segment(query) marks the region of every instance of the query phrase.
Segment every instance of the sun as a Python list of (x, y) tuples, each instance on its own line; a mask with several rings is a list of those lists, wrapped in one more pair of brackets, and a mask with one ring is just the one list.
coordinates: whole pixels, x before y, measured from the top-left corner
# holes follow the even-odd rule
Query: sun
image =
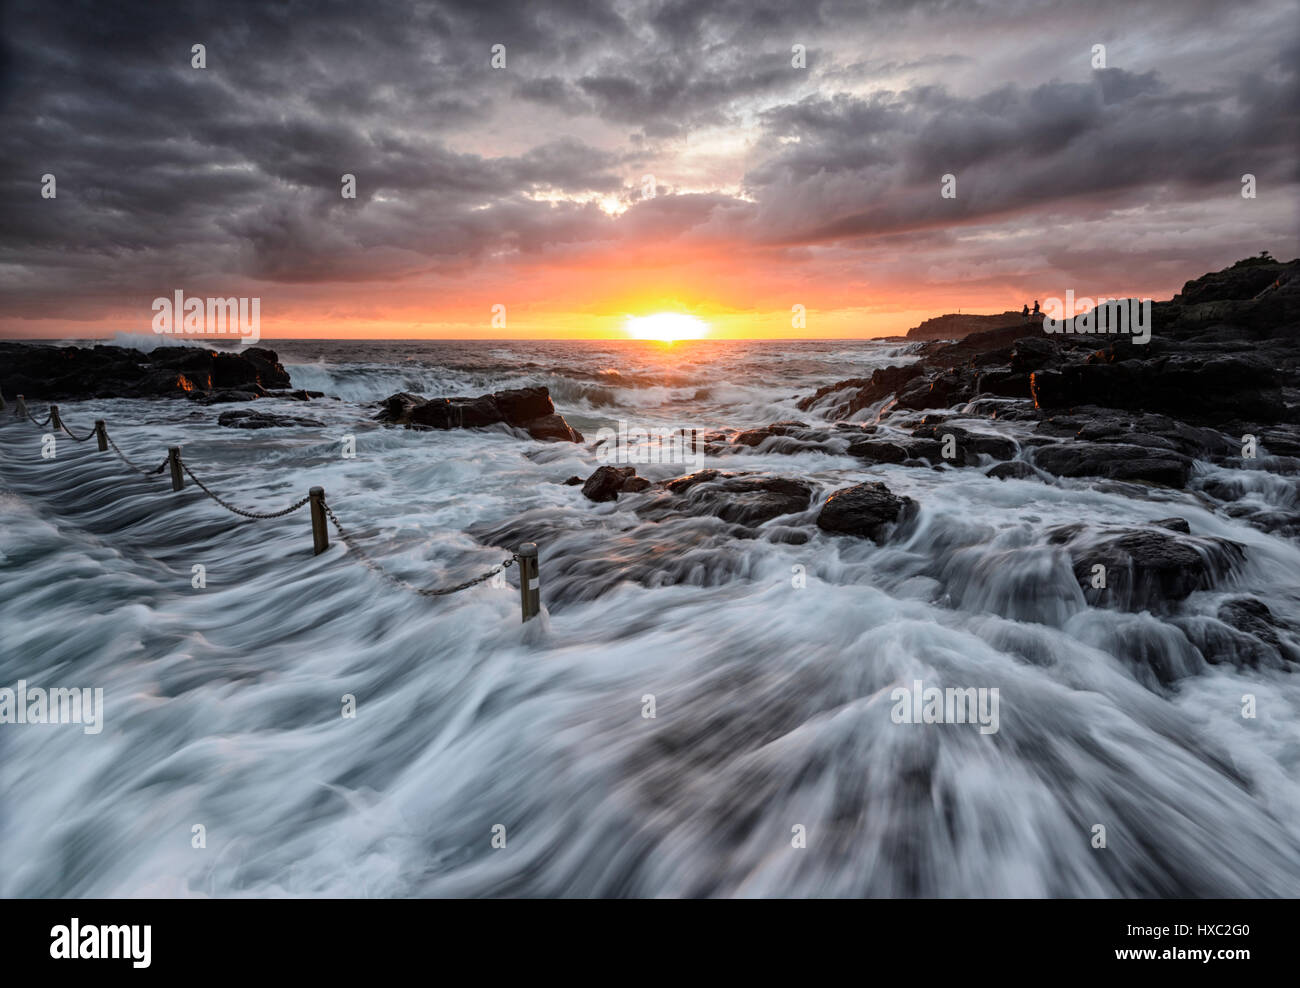
[(707, 323), (697, 317), (682, 313), (662, 312), (644, 316), (628, 316), (625, 325), (625, 330), (630, 338), (641, 340), (653, 340), (671, 343), (678, 340), (699, 339), (708, 335), (709, 327)]

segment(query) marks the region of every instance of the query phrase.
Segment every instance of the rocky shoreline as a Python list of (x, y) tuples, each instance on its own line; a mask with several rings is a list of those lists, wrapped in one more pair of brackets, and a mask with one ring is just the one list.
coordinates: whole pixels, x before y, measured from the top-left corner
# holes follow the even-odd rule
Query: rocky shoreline
[[(923, 506), (868, 477), (835, 488), (814, 479), (736, 468), (737, 457), (817, 451), (852, 458), (863, 466), (980, 472), (997, 481), (1087, 487), (1143, 500), (1162, 499), (1161, 491), (1185, 491), (1206, 507), (1283, 539), (1300, 536), (1300, 262), (1252, 259), (1188, 282), (1173, 300), (1153, 303), (1149, 344), (1121, 336), (1049, 334), (1038, 324), (1020, 320), (956, 340), (901, 343), (906, 362), (826, 385), (794, 402), (808, 418), (701, 434), (704, 457), (728, 457), (728, 469), (701, 469), (656, 483), (638, 475), (635, 466), (605, 464), (586, 477), (568, 477), (577, 497), (650, 521), (711, 516), (737, 536), (804, 544), (817, 534), (882, 543), (905, 541)], [(275, 352), (254, 346), (230, 354), (193, 347), (163, 347), (148, 353), (117, 347), (80, 348), (0, 343), (0, 391), (33, 399), (182, 397), (205, 404), (322, 397), (319, 392), (295, 391)], [(1245, 550), (1239, 543), (1194, 530), (1176, 515), (1148, 525), (1055, 531), (1051, 538), (1074, 564), (1081, 593), (1092, 603), (1130, 611), (1168, 609), (1196, 590), (1219, 586), (1241, 567)], [(496, 427), (545, 442), (585, 444), (584, 437), (557, 412), (548, 389), (539, 385), (468, 397), (425, 397), (401, 391), (377, 403), (376, 422), (423, 431)], [(1255, 643), (1232, 653), (1300, 658), (1260, 602), (1242, 598), (1220, 618)], [(318, 419), (239, 408), (220, 413), (219, 425), (247, 429), (319, 425)], [(1103, 599), (1088, 580), (1098, 563), (1116, 575)], [(1290, 494), (1270, 500), (1257, 497), (1257, 476)]]
[[(1249, 262), (1190, 281), (1173, 301), (1153, 303), (1154, 337), (1144, 346), (1116, 336), (1047, 335), (1038, 324), (1017, 323), (952, 341), (921, 344), (915, 362), (827, 385), (799, 400), (797, 407), (827, 421), (787, 421), (703, 436), (705, 456), (816, 451), (853, 456), (865, 466), (894, 465), (941, 471), (975, 469), (995, 478), (1056, 485), (1077, 482), (1141, 499), (1158, 498), (1162, 488), (1189, 491), (1205, 505), (1284, 539), (1300, 537), (1300, 262), (1292, 263)], [(827, 534), (885, 542), (906, 540), (919, 505), (870, 480), (831, 490), (800, 477), (707, 469), (652, 485), (636, 475), (635, 468), (603, 466), (589, 477), (568, 479), (595, 503), (628, 498), (627, 508), (648, 521), (683, 515), (711, 515), (746, 537), (805, 543), (810, 523)], [(1172, 516), (1146, 526), (1068, 527), (1051, 532), (1051, 541), (1069, 555), (1083, 597), (1091, 604), (1126, 611), (1173, 612), (1191, 592), (1224, 586), (1241, 567), (1247, 550), (1238, 542), (1192, 531), (1186, 519)], [(1286, 638), (1300, 629), (1284, 628), (1260, 601), (1245, 596), (1223, 604), (1214, 627), (1177, 617), (1208, 655), (1221, 654), (1247, 664), (1300, 662), (1300, 651)], [(1197, 462), (1266, 474), (1295, 491), (1286, 509), (1253, 501), (1249, 485), (1203, 479)], [(1097, 565), (1111, 574), (1106, 591), (1093, 585)]]
[(246, 347), (232, 351), (220, 351), (194, 346), (161, 346), (147, 352), (133, 348), (101, 345), (82, 347), (0, 342), (0, 391), (8, 400), (20, 394), (29, 400), (59, 401), (99, 398), (184, 398), (204, 403), (247, 401), (266, 396), (303, 399), (322, 396), (318, 393), (291, 390), (290, 377), (274, 351), (260, 347)]

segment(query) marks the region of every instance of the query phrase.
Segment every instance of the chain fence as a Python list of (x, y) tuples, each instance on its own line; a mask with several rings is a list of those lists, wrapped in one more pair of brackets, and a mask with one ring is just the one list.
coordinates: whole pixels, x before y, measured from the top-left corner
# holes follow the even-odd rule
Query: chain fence
[(420, 587), (390, 573), (371, 558), (342, 526), (331, 507), (323, 501), (322, 506), (340, 539), (358, 558), (367, 567), (388, 582), (421, 596), (431, 597), (450, 595), (482, 583), (507, 569), (517, 561), (518, 557), (516, 553), (484, 574), (451, 587), (441, 588)]
[[(253, 512), (236, 507), (227, 502), (205, 485), (192, 471), (186, 462), (182, 458), (179, 465), (189, 477), (212, 499), (228, 511), (247, 518), (261, 520), (267, 520), (285, 516), (301, 508), (310, 501), (310, 496), (301, 499), (281, 511), (266, 513)], [(168, 461), (164, 461), (165, 468)]]
[(60, 420), (60, 426), (64, 432), (76, 442), (84, 442), (94, 437), (97, 431), (93, 428), (83, 436), (78, 437), (68, 426), (67, 424)]
[[(387, 571), (370, 555), (341, 524), (332, 508), (321, 496), (320, 505), (341, 540), (363, 565), (388, 583), (423, 597), (436, 597), (454, 594), (480, 584), (507, 570), (519, 560), (518, 554), (514, 554), (485, 573), (450, 587), (435, 588), (418, 586)], [(194, 473), (186, 462), (177, 455), (177, 464), (205, 494), (223, 508), (237, 515), (254, 520), (269, 520), (283, 517), (297, 511), (312, 501), (311, 495), (300, 499), (282, 510), (273, 512), (255, 512), (240, 508), (228, 502), (217, 494)], [(172, 457), (165, 458), (157, 467), (147, 470), (137, 465), (123, 452), (104, 426), (103, 437), (111, 449), (130, 469), (147, 478), (161, 475), (169, 466)], [(79, 437), (62, 419), (58, 425), (76, 442), (84, 442), (98, 434), (96, 428)], [(24, 408), (21, 412), (38, 427), (49, 425), (54, 413), (48, 413), (44, 421), (39, 421)]]

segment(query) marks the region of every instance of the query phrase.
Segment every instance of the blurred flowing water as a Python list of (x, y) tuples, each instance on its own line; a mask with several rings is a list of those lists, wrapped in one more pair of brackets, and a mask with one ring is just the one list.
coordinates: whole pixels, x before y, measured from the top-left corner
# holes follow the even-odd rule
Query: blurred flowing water
[[(1300, 894), (1300, 690), (1288, 664), (1241, 667), (1195, 648), (1176, 619), (1210, 622), (1224, 598), (1247, 593), (1300, 627), (1300, 546), (1216, 513), (1195, 493), (1164, 491), (1137, 498), (1116, 485), (990, 480), (979, 471), (870, 466), (839, 452), (750, 450), (709, 459), (707, 466), (810, 479), (819, 489), (810, 510), (745, 531), (708, 516), (642, 521), (634, 509), (653, 493), (595, 505), (561, 481), (599, 465), (586, 446), (542, 443), (491, 430), (422, 433), (377, 426), (369, 403), (398, 390), (462, 396), (545, 383), (560, 412), (591, 439), (602, 425), (739, 428), (810, 417), (793, 402), (821, 385), (911, 359), (901, 343), (346, 343), (274, 342), (295, 384), (341, 400), (260, 400), (249, 406), (113, 400), (62, 403), (64, 419), (80, 431), (102, 416), (127, 456), (152, 468), (175, 443), (204, 482), (242, 508), (278, 511), (320, 483), (342, 522), (389, 571), (420, 585), (449, 585), (490, 569), (524, 539), (540, 542), (543, 616), (522, 626), (517, 589), (486, 584), (446, 598), (423, 599), (385, 584), (338, 543), (313, 558), (307, 510), (271, 522), (237, 519), (195, 489), (133, 475), (110, 453), (60, 438), (54, 460), (41, 459), (41, 431), (3, 415), (0, 442), (0, 686), (103, 687), (106, 711), (100, 735), (73, 725), (0, 725), (0, 894), (8, 896), (1267, 896)], [(1089, 607), (1050, 528), (1133, 525), (1173, 515), (1247, 546), (1246, 563), (1226, 586), (1195, 593), (1171, 614), (1125, 614)], [(915, 526), (886, 545), (819, 533), (812, 520), (832, 490), (870, 478), (920, 502)], [(1000, 689), (1000, 730), (987, 736), (971, 725), (894, 723), (891, 690), (918, 680), (928, 686)], [(244, 431), (217, 427), (219, 412), (243, 407), (318, 418), (324, 426)], [(1295, 487), (1201, 464), (1199, 471), (1284, 503)], [(657, 481), (691, 468), (658, 463), (637, 469)], [(206, 567), (206, 590), (191, 587), (194, 565)], [(356, 697), (356, 718), (341, 717), (343, 695)], [(1243, 695), (1256, 697), (1257, 718), (1242, 717)], [(356, 459), (342, 457), (344, 436), (356, 436)], [(191, 847), (194, 826), (206, 828), (206, 848)], [(1106, 827), (1106, 848), (1091, 846), (1094, 826)]]

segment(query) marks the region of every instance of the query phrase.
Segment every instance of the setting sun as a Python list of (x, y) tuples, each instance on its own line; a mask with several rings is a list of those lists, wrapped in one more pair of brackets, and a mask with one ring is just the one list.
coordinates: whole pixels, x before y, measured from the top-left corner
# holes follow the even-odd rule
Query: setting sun
[(708, 335), (709, 325), (695, 316), (679, 313), (663, 312), (645, 316), (629, 316), (626, 321), (625, 330), (632, 339), (668, 342), (689, 339), (699, 339)]

